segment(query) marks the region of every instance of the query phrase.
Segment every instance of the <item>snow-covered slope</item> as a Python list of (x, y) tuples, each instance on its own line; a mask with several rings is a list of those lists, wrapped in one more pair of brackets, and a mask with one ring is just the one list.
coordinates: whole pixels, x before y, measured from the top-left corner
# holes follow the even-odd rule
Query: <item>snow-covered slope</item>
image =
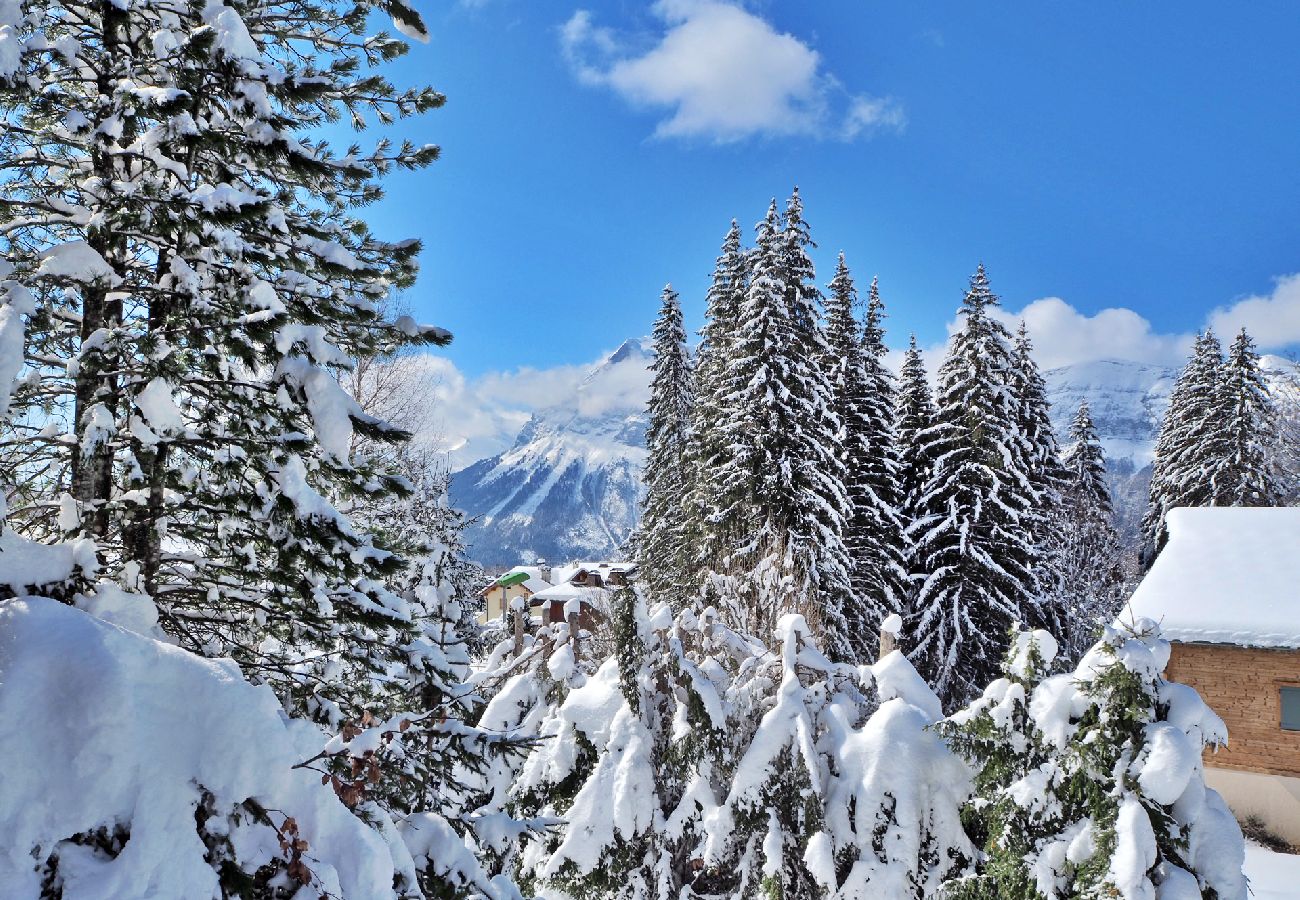
[(533, 415), (509, 450), (470, 465), (453, 476), (450, 487), (451, 503), (478, 518), (466, 534), (472, 556), (485, 565), (510, 564), (543, 558), (556, 563), (567, 559), (609, 557), (626, 541), (634, 527), (642, 495), (640, 476), (645, 457), (645, 401), (648, 394), (650, 353), (649, 343), (634, 339), (625, 342), (589, 373), (572, 397), (556, 398), (556, 404)]

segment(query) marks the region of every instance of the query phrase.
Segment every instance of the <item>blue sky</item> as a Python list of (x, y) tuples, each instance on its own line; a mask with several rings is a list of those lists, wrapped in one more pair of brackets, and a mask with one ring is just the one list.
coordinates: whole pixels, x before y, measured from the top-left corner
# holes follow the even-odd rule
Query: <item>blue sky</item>
[(818, 244), (819, 278), (825, 282), (840, 248), (862, 282), (879, 274), (895, 346), (912, 330), (926, 346), (941, 342), (974, 264), (983, 259), (1007, 308), (1016, 313), (1043, 297), (1063, 300), (1031, 307), (1030, 322), (1050, 364), (1090, 353), (1177, 358), (1188, 334), (1212, 319), (1223, 328), (1247, 321), (1266, 347), (1300, 341), (1300, 281), (1278, 280), (1300, 271), (1300, 22), (1294, 3), (899, 3), (673, 0), (658, 3), (466, 0), (422, 7), (433, 35), (393, 69), (399, 83), (428, 82), (449, 95), (446, 108), (399, 127), (398, 133), (443, 145), (443, 159), (424, 172), (391, 178), (388, 198), (368, 214), (382, 235), (425, 238), (422, 278), (406, 299), (418, 314), (457, 333), (446, 360), (468, 384), (517, 367), (582, 366), (625, 337), (647, 333), (664, 282), (677, 286), (692, 325), (698, 326), (713, 258), (733, 215), (748, 231), (769, 202), (799, 185)]

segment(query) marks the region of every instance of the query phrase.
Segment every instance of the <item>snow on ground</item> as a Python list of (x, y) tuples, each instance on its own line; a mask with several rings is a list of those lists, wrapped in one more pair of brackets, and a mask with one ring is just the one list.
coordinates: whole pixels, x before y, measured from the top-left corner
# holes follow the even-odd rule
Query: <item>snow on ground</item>
[(1250, 883), (1252, 900), (1298, 900), (1300, 896), (1300, 855), (1276, 853), (1256, 844), (1248, 843), (1246, 849), (1246, 863), (1245, 870)]
[(1168, 515), (1169, 541), (1132, 597), (1120, 618), (1145, 617), (1159, 621), (1164, 638), (1176, 641), (1198, 641), (1260, 647), (1300, 648), (1300, 616), (1296, 615), (1300, 581), (1300, 508), (1218, 508), (1172, 509)]

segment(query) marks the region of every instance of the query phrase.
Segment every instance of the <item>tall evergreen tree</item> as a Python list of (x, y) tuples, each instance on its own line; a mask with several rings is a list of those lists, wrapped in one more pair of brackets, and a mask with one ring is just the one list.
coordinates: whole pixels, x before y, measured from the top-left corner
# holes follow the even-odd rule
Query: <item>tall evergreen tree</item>
[[(355, 211), (383, 197), (381, 178), (394, 168), (419, 169), (437, 159), (437, 147), (378, 143), (336, 152), (309, 132), (345, 116), (359, 129), (439, 107), (444, 97), (427, 87), (398, 91), (375, 68), (407, 51), (406, 43), (373, 29), (372, 12), (388, 11), (404, 33), (427, 38), (418, 15), (402, 1), (265, 0), (183, 5), (144, 0), (127, 5), (72, 1), (0, 10), (0, 158), (29, 160), (0, 173), (0, 239), (7, 299), (29, 315), (26, 372), (11, 440), (33, 448), (30, 464), (52, 495), (67, 495), (57, 518), (48, 502), (19, 510), (11, 522), (38, 536), (56, 531), (94, 546), (105, 588), (157, 609), (161, 625), (184, 649), (234, 659), (250, 679), (272, 686), (290, 714), (308, 714), (340, 737), (318, 758), (345, 804), (441, 816), (459, 771), (476, 766), (491, 737), (447, 724), (465, 715), (465, 611), (457, 594), (455, 525), (391, 537), (374, 534), (346, 510), (383, 505), (413, 490), (405, 475), (354, 449), (354, 436), (399, 443), (409, 435), (364, 410), (339, 382), (354, 360), (451, 341), (449, 332), (381, 313), (393, 291), (413, 284), (420, 243), (379, 239)], [(470, 892), (444, 870), (422, 872), (422, 887), (448, 897)]]
[[(906, 523), (903, 517), (904, 496), (901, 478), (903, 466), (898, 438), (897, 415), (899, 396), (894, 376), (886, 363), (888, 350), (884, 342), (884, 304), (880, 297), (877, 279), (873, 279), (869, 292), (863, 328), (863, 361), (866, 391), (864, 397), (867, 457), (864, 473), (868, 490), (867, 531), (869, 539), (866, 557), (869, 574), (867, 595), (878, 609), (881, 618), (902, 611), (908, 595)], [(871, 623), (873, 637), (878, 636), (880, 620)]]
[(885, 351), (880, 321), (883, 312), (874, 280), (864, 331), (855, 317), (857, 294), (842, 252), (833, 279), (828, 285), (826, 333), (829, 352), (825, 366), (833, 388), (843, 430), (839, 454), (845, 466), (846, 486), (853, 507), (845, 517), (845, 544), (850, 560), (852, 589), (845, 615), (859, 661), (874, 660), (880, 623), (888, 614), (898, 611), (906, 590), (906, 570), (902, 547), (903, 524), (898, 514), (897, 461), (893, 427), (894, 384), (882, 360)]
[(728, 465), (715, 474), (730, 502), (721, 519), (738, 528), (728, 571), (742, 574), (739, 586), (740, 605), (748, 631), (770, 632), (781, 613), (800, 612), (822, 634), (829, 653), (842, 660), (852, 655), (843, 609), (850, 590), (842, 511), (849, 509), (842, 461), (837, 454), (840, 424), (833, 408), (833, 390), (821, 366), (827, 356), (812, 262), (806, 251), (811, 242), (797, 190), (780, 218), (774, 200), (758, 229), (749, 280), (731, 353), (730, 402), (723, 425), (738, 451)]
[(1150, 502), (1143, 524), (1146, 547), (1143, 553), (1148, 562), (1162, 549), (1167, 538), (1165, 519), (1169, 509), (1186, 506), (1193, 507), (1210, 505), (1213, 495), (1210, 473), (1215, 448), (1222, 443), (1216, 433), (1222, 426), (1217, 407), (1220, 396), (1219, 382), (1223, 364), (1221, 344), (1210, 330), (1197, 336), (1192, 355), (1177, 380), (1156, 441), (1150, 490)]
[(1124, 573), (1122, 548), (1113, 521), (1113, 505), (1107, 481), (1104, 453), (1086, 400), (1081, 403), (1070, 427), (1070, 442), (1061, 456), (1066, 475), (1062, 493), (1062, 512), (1057, 552), (1062, 574), (1061, 581), (1070, 614), (1070, 624), (1061, 650), (1068, 660), (1076, 660), (1095, 640), (1101, 628), (1112, 621), (1119, 610)]
[(403, 647), (413, 638), (410, 608), (383, 584), (402, 561), (339, 513), (339, 504), (404, 492), (406, 482), (347, 452), (354, 430), (395, 441), (404, 434), (363, 413), (334, 377), (352, 358), (414, 343), (447, 343), (446, 331), (383, 320), (376, 303), (414, 280), (419, 241), (381, 241), (351, 211), (382, 196), (379, 177), (394, 166), (417, 169), (435, 160), (437, 148), (379, 145), (340, 156), (303, 133), (342, 114), (390, 119), (440, 106), (444, 98), (429, 88), (399, 92), (367, 66), (404, 53), (405, 43), (366, 31), (371, 4), (262, 2), (202, 8), (146, 2), (127, 9), (80, 1), (34, 10), (17, 70), (4, 73), (7, 116), (0, 154), (43, 161), (5, 170), (4, 243), (16, 283), (35, 297), (28, 361), (34, 373), (23, 403), (41, 419), (61, 419), (72, 440), (42, 441), (49, 467), (77, 504), (75, 535), (97, 542), (105, 576), (153, 599), (164, 627), (189, 649), (237, 659), (250, 675), (273, 684), (291, 707), (330, 721), (357, 714), (375, 692), (372, 677), (404, 663)]
[(1033, 346), (1023, 319), (1019, 326), (1014, 345), (1014, 384), (1018, 407), (1018, 428), (1024, 461), (1027, 516), (1022, 519), (1035, 553), (1035, 577), (1039, 593), (1037, 606), (1025, 624), (1050, 631), (1060, 642), (1067, 641), (1070, 626), (1068, 588), (1064, 585), (1059, 543), (1062, 499), (1061, 495), (1065, 474), (1055, 433), (1051, 422), (1045, 382), (1033, 356)]
[(688, 506), (688, 522), (695, 547), (692, 569), (698, 583), (704, 574), (723, 571), (723, 557), (740, 523), (722, 517), (721, 512), (730, 504), (716, 473), (733, 463), (742, 446), (731, 439), (724, 426), (727, 411), (732, 401), (731, 359), (732, 343), (740, 323), (740, 307), (748, 285), (747, 261), (738, 224), (733, 219), (716, 262), (706, 301), (705, 319), (696, 353), (694, 376), (695, 397), (690, 440), (687, 450), (690, 480)]
[(961, 703), (992, 679), (1005, 652), (1009, 628), (1034, 616), (1036, 595), (1035, 552), (1027, 522), (1031, 515), (1015, 391), (1015, 363), (1009, 333), (989, 312), (997, 303), (982, 265), (973, 276), (960, 313), (964, 326), (951, 340), (947, 357), (940, 370), (936, 424), (923, 436), (935, 461), (919, 502), (920, 518), (910, 525), (916, 593), (906, 633), (911, 645), (909, 656), (949, 708)]
[(919, 516), (919, 502), (928, 479), (932, 460), (927, 442), (936, 419), (936, 410), (923, 359), (914, 334), (909, 337), (909, 347), (905, 353), (897, 401), (897, 443), (901, 464), (899, 479), (903, 515), (907, 524)]
[(851, 654), (843, 610), (848, 589), (848, 558), (844, 547), (842, 510), (849, 508), (841, 461), (834, 452), (840, 425), (832, 407), (832, 388), (821, 365), (827, 353), (819, 322), (818, 295), (806, 246), (811, 242), (796, 191), (782, 220), (774, 200), (759, 225), (735, 332), (728, 341), (727, 361), (714, 396), (722, 398), (718, 466), (698, 473), (712, 495), (705, 524), (717, 535), (718, 548), (710, 571), (725, 576), (729, 616), (747, 630), (772, 626), (783, 611), (798, 610), (835, 637), (826, 639), (840, 657)]
[(677, 293), (668, 285), (662, 293), (660, 311), (653, 330), (654, 357), (647, 437), (647, 460), (643, 478), (646, 490), (635, 544), (640, 577), (655, 602), (670, 602), (679, 609), (690, 592), (690, 553), (686, 492), (689, 485), (686, 458), (693, 403), (689, 352)]
[(1281, 491), (1273, 460), (1272, 448), (1277, 440), (1277, 414), (1262, 372), (1253, 340), (1243, 327), (1230, 347), (1219, 378), (1216, 417), (1218, 421), (1212, 453), (1210, 480), (1212, 487), (1211, 505), (1228, 506), (1272, 506), (1281, 504)]

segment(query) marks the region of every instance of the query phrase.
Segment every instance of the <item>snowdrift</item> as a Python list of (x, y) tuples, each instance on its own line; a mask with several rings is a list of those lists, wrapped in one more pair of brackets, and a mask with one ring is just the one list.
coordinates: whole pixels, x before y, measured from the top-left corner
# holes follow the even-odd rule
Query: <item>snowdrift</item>
[[(287, 719), (271, 690), (246, 683), (233, 662), (205, 659), (108, 623), (48, 598), (21, 598), (0, 602), (0, 786), (0, 896), (12, 900), (40, 897), (43, 884), (61, 887), (63, 900), (220, 898), (216, 865), (234, 866), (251, 875), (261, 868), (288, 887), (307, 881), (295, 898), (306, 900), (328, 894), (342, 898), (392, 898), (395, 872), (413, 878), (411, 858), (397, 838), (387, 841), (350, 811), (314, 771), (293, 768), (322, 748), (326, 737), (309, 722)], [(288, 869), (295, 858), (306, 868)]]

